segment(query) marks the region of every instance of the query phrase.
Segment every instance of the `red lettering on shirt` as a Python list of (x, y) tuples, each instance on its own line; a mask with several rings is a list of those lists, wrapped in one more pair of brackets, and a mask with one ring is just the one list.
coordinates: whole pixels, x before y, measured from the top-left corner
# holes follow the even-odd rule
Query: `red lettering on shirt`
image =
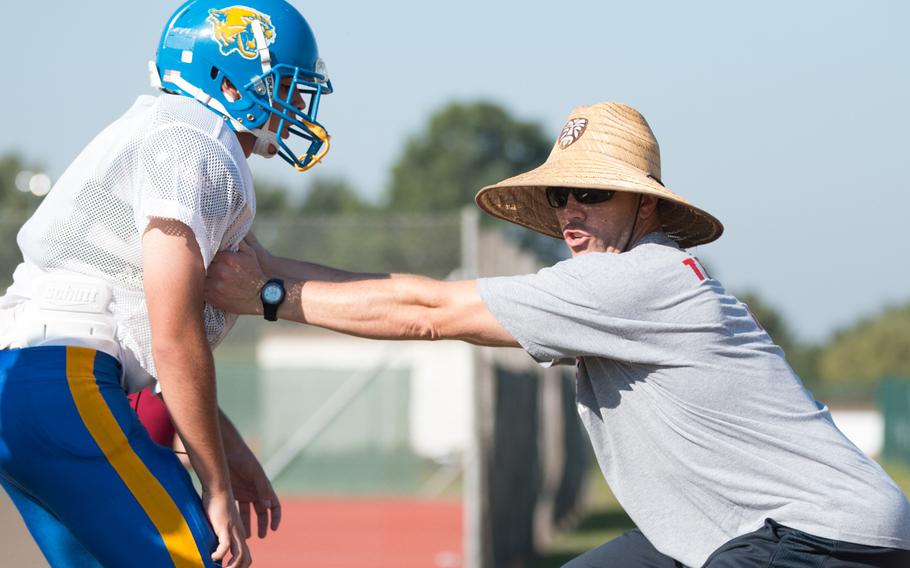
[(692, 269), (699, 281), (704, 281), (705, 277), (696, 262), (695, 258), (689, 258), (682, 261), (683, 264), (688, 266)]

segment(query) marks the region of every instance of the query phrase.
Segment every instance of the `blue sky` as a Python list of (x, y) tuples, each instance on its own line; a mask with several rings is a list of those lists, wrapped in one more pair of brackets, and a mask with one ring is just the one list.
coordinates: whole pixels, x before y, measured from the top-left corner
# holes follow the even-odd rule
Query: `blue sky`
[[(802, 339), (818, 340), (860, 316), (910, 298), (910, 264), (905, 244), (910, 190), (905, 171), (910, 145), (910, 3), (897, 1), (767, 1), (763, 2), (581, 1), (343, 2), (294, 2), (313, 26), (337, 92), (323, 101), (320, 117), (333, 136), (333, 149), (318, 173), (347, 177), (365, 196), (376, 200), (387, 183), (387, 172), (407, 137), (421, 128), (430, 113), (450, 101), (491, 100), (502, 104), (519, 118), (539, 121), (555, 137), (572, 107), (611, 99), (633, 104), (647, 117), (661, 145), (664, 182), (723, 221), (727, 231), (720, 241), (694, 251), (732, 291), (756, 290), (781, 309)], [(4, 60), (0, 83), (6, 115), (0, 138), (0, 152), (14, 151), (57, 176), (95, 133), (127, 108), (136, 95), (148, 92), (146, 68), (166, 19), (180, 2), (141, 3), (88, 0), (77, 3), (14, 2), (4, 8), (10, 53)], [(282, 163), (253, 159), (254, 173), (304, 191), (310, 174), (298, 175)]]

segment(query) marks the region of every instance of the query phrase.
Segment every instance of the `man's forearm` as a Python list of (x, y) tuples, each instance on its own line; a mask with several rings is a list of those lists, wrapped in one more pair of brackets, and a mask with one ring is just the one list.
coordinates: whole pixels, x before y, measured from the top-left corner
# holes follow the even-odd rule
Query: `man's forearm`
[[(318, 326), (353, 335), (376, 339), (428, 339), (433, 337), (429, 311), (436, 305), (426, 284), (428, 279), (399, 275), (394, 279), (366, 280), (335, 282), (294, 280), (289, 282), (288, 297), (279, 311), (280, 318)], [(414, 285), (420, 281), (424, 286)]]
[(450, 282), (436, 280), (421, 276), (400, 274), (390, 279), (357, 281), (340, 283), (310, 281), (302, 283), (298, 281), (292, 282), (288, 298), (279, 311), (280, 318), (318, 326), (351, 335), (374, 339), (397, 340), (424, 340), (457, 339), (480, 345), (497, 346), (518, 346), (515, 341), (486, 308), (478, 294), (476, 281), (471, 280)]
[(287, 258), (271, 256), (262, 268), (269, 277), (275, 277), (287, 280), (314, 280), (330, 282), (345, 282), (370, 279), (389, 278), (390, 274), (376, 274), (351, 272), (321, 265)]

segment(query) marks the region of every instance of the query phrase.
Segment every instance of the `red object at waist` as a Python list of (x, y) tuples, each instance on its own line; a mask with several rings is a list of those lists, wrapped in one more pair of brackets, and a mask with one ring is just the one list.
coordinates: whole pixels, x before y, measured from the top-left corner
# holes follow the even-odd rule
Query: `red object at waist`
[(162, 400), (152, 392), (151, 387), (148, 387), (142, 391), (128, 396), (130, 404), (136, 412), (141, 422), (149, 433), (152, 439), (158, 444), (168, 448), (172, 448), (176, 431), (166, 408)]

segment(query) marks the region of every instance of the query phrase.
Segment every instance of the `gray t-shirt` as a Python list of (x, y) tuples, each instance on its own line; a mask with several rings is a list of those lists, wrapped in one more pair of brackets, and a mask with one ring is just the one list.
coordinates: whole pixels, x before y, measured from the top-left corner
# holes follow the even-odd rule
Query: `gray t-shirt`
[(766, 518), (821, 537), (869, 545), (910, 549), (910, 503), (880, 466), (853, 445), (835, 426), (826, 407), (816, 402), (787, 364), (783, 354), (743, 305), (705, 272), (703, 266), (661, 233), (650, 233), (626, 254), (588, 253), (530, 275), (478, 280), (478, 286), (485, 305), (531, 356), (544, 366), (567, 358), (577, 360), (577, 405), (607, 482), (626, 512), (658, 550), (689, 566), (701, 566), (713, 550), (734, 537), (758, 529)]

